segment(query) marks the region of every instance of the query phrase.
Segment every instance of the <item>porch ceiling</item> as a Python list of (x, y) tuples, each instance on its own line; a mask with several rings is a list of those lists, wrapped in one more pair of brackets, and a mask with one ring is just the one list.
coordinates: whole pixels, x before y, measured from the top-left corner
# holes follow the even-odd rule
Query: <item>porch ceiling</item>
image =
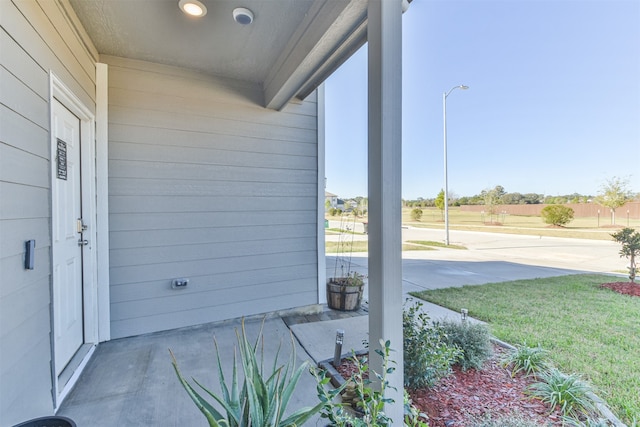
[[(209, 10), (203, 18), (194, 18), (184, 15), (178, 6), (178, 0), (68, 0), (99, 53), (182, 67), (222, 77), (237, 79), (261, 84), (264, 94), (264, 105), (270, 108), (279, 109), (295, 96), (302, 98), (308, 94), (366, 41), (366, 0), (245, 0), (241, 1), (201, 0)], [(245, 26), (235, 22), (231, 12), (237, 7), (249, 8), (255, 14), (253, 23)]]

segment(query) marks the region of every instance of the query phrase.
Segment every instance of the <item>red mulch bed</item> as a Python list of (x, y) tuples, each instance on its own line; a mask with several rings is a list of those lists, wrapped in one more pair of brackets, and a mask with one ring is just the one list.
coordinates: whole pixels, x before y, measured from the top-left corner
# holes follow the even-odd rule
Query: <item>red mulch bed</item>
[(495, 347), (496, 355), (485, 363), (482, 370), (470, 370), (463, 372), (456, 366), (452, 375), (441, 380), (434, 388), (409, 391), (414, 405), (429, 416), (429, 427), (455, 427), (468, 425), (470, 419), (481, 419), (488, 413), (494, 418), (516, 414), (522, 417), (535, 421), (541, 425), (562, 426), (560, 411), (553, 411), (540, 401), (527, 396), (523, 391), (535, 380), (519, 375), (512, 378), (509, 371), (501, 366), (498, 360), (500, 354), (505, 350)]
[(626, 282), (614, 282), (610, 283), (605, 283), (600, 286), (610, 289), (621, 294), (640, 297), (640, 284), (636, 283)]
[[(519, 374), (513, 379), (509, 371), (501, 366), (498, 360), (505, 350), (495, 345), (493, 357), (487, 361), (481, 370), (469, 370), (463, 373), (458, 367), (454, 367), (453, 374), (441, 380), (435, 387), (428, 389), (408, 390), (414, 404), (420, 411), (428, 415), (429, 427), (458, 427), (467, 425), (471, 418), (481, 419), (486, 413), (491, 413), (493, 418), (515, 414), (552, 426), (562, 426), (561, 416), (558, 411), (551, 412), (549, 408), (539, 401), (535, 400), (524, 394), (525, 388), (534, 381)], [(346, 359), (338, 369), (343, 378), (348, 378), (354, 371), (354, 364)]]

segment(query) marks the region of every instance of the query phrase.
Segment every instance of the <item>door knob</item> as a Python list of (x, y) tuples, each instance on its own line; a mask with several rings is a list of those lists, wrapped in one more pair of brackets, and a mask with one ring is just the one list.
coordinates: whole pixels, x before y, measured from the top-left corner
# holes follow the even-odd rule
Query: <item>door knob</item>
[(79, 240), (78, 241), (78, 246), (83, 246), (88, 245), (89, 241), (85, 239), (81, 239)]

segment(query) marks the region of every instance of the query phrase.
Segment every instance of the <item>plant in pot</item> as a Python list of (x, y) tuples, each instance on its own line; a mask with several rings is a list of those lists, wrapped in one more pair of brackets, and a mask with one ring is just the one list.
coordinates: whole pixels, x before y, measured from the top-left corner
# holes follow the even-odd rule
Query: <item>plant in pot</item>
[(329, 308), (345, 311), (359, 310), (362, 300), (364, 285), (364, 275), (355, 272), (351, 272), (341, 277), (336, 277), (330, 278), (327, 284), (327, 301)]
[(347, 311), (359, 310), (361, 304), (363, 293), (365, 276), (364, 275), (351, 270), (354, 233), (350, 231), (354, 229), (355, 224), (344, 224), (344, 216), (340, 228), (342, 230), (339, 237), (337, 255), (335, 260), (334, 275), (327, 282), (327, 301), (329, 308), (338, 310)]

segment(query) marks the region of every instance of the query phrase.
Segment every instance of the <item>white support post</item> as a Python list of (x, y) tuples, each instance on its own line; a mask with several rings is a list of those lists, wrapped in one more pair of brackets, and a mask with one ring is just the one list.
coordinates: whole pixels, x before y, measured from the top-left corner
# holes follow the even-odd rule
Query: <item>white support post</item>
[(390, 341), (393, 352), (391, 357), (395, 362), (396, 371), (388, 377), (389, 385), (386, 396), (393, 399), (396, 403), (386, 405), (384, 409), (395, 425), (403, 425), (403, 369), (402, 290), (401, 227), (401, 203), (402, 79), (402, 0), (370, 0), (368, 7), (368, 175), (369, 217), (369, 313), (370, 369), (381, 373), (382, 361), (372, 350), (380, 347), (379, 340)]
[(97, 273), (98, 277), (98, 304), (99, 342), (110, 340), (110, 290), (109, 267), (109, 246), (108, 203), (108, 64), (96, 63), (96, 169), (97, 191), (97, 216), (96, 220), (98, 237), (97, 241), (98, 263)]
[(318, 131), (317, 152), (317, 162), (318, 167), (317, 184), (318, 197), (317, 206), (317, 236), (318, 270), (317, 274), (318, 278), (318, 304), (322, 304), (326, 302), (326, 266), (325, 243), (325, 231), (324, 227), (325, 213), (325, 209), (324, 205), (325, 201), (325, 92), (324, 83), (317, 88), (317, 127)]

